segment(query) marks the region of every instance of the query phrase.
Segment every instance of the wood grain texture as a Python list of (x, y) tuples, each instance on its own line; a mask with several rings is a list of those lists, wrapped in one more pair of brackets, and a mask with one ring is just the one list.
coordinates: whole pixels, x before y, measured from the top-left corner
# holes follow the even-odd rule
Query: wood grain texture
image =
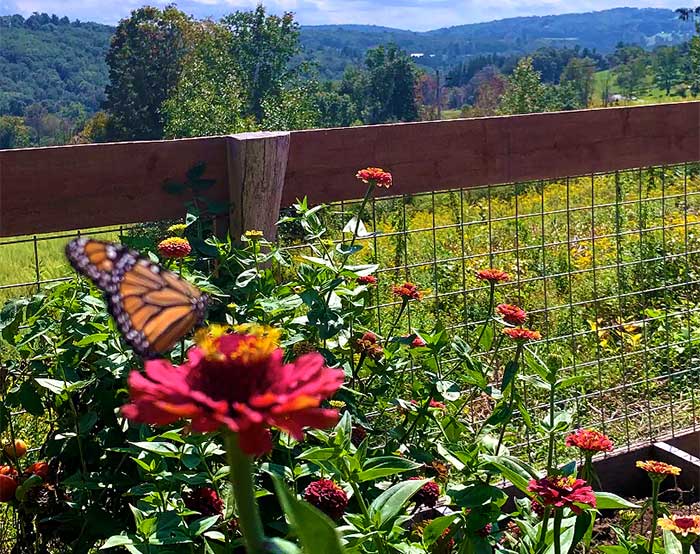
[(276, 236), (276, 226), (279, 216), (290, 142), (290, 132), (260, 132), (258, 133), (245, 133), (229, 137), (227, 141), (228, 169), (228, 180), (230, 203), (229, 229), (233, 238), (237, 240), (247, 230), (261, 230), (267, 240), (274, 240)]
[(375, 164), (393, 173), (395, 186), (381, 194), (398, 194), (571, 176), (648, 166), (700, 160), (700, 102), (686, 103), (501, 117), (307, 131), (292, 133), (283, 204), (287, 205), (306, 194), (313, 203), (354, 199), (363, 195), (353, 176), (358, 169)]
[[(357, 199), (364, 192), (353, 176), (358, 169), (371, 165), (380, 165), (394, 174), (395, 187), (379, 194), (402, 194), (540, 179), (549, 179), (656, 165), (700, 161), (700, 101), (674, 104), (516, 116), (291, 132), (288, 157), (273, 149), (236, 161), (245, 140), (257, 141), (255, 134), (245, 136), (94, 145), (0, 151), (0, 236), (22, 235), (172, 218), (183, 215), (183, 198), (166, 194), (161, 187), (167, 179), (183, 179), (187, 170), (200, 161), (207, 163), (207, 177), (218, 181), (210, 193), (214, 199), (225, 201), (229, 198), (231, 182), (246, 178), (251, 170), (262, 187), (269, 181), (278, 184), (284, 173), (283, 205), (290, 205), (296, 199), (307, 195), (312, 203)], [(239, 214), (240, 230), (267, 227), (277, 210), (274, 205), (265, 219), (245, 221), (244, 214)], [(252, 211), (257, 210), (255, 195), (244, 200)], [(266, 167), (262, 173), (254, 166), (261, 163)]]
[(187, 170), (200, 162), (206, 163), (206, 177), (217, 180), (215, 187), (207, 192), (212, 198), (227, 201), (225, 144), (222, 138), (197, 139), (88, 145), (0, 151), (0, 236), (8, 236), (59, 231), (176, 218), (184, 215), (184, 203), (187, 197), (170, 195), (162, 189), (166, 179), (184, 181)]

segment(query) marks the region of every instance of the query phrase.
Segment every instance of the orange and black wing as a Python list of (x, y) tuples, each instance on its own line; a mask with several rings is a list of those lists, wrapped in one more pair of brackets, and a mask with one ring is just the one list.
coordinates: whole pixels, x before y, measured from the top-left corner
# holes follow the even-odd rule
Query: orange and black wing
[(136, 252), (120, 245), (82, 238), (72, 241), (67, 247), (67, 256), (74, 268), (88, 277), (105, 292), (109, 309), (125, 339), (143, 357), (154, 357), (168, 350), (202, 320), (206, 311), (207, 297), (198, 289), (175, 274), (142, 257)]

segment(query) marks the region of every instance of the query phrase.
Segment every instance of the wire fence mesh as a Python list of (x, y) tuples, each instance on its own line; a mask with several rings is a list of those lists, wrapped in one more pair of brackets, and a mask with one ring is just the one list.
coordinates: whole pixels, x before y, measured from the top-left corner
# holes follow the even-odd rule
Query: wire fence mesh
[[(511, 280), (496, 287), (496, 301), (521, 305), (530, 315), (529, 326), (542, 332), (544, 338), (537, 348), (544, 358), (561, 366), (562, 376), (583, 376), (584, 380), (566, 390), (559, 403), (575, 412), (575, 425), (600, 427), (621, 447), (698, 427), (696, 390), (700, 380), (698, 361), (700, 341), (700, 257), (700, 168), (695, 163), (558, 179), (372, 199), (365, 223), (371, 234), (359, 240), (367, 247), (357, 256), (379, 265), (372, 331), (386, 335), (401, 304), (391, 295), (391, 285), (408, 279), (428, 291), (421, 303), (411, 303), (400, 333), (433, 328), (437, 322), (471, 340), (489, 314), (489, 288), (475, 278), (475, 271), (493, 266), (509, 272)], [(62, 254), (65, 243), (79, 232), (4, 239), (0, 242), (0, 300), (27, 294), (73, 275)], [(132, 246), (159, 234), (151, 225), (80, 231), (113, 241), (128, 238)], [(342, 225), (359, 210), (360, 201), (331, 204), (328, 224), (336, 241), (350, 240)], [(535, 458), (541, 446), (524, 425), (509, 438)], [(284, 229), (280, 236), (291, 259), (308, 252), (309, 248)], [(533, 417), (542, 417), (547, 409), (539, 392), (525, 390)], [(494, 405), (490, 398), (477, 398), (470, 408), (473, 419), (485, 416)]]
[[(411, 303), (401, 331), (404, 335), (419, 329), (431, 330), (437, 322), (472, 342), (489, 314), (489, 289), (474, 276), (477, 270), (493, 267), (508, 271), (511, 281), (496, 286), (496, 302), (517, 304), (529, 311), (529, 326), (542, 332), (544, 339), (536, 348), (551, 363), (559, 365), (562, 378), (579, 375), (583, 381), (566, 389), (558, 404), (573, 411), (576, 426), (594, 426), (609, 434), (620, 447), (697, 428), (696, 390), (700, 377), (698, 366), (699, 315), (700, 190), (697, 164), (687, 164), (552, 180), (375, 199), (365, 225), (375, 232), (363, 239), (365, 261), (380, 264), (372, 331), (386, 335), (402, 303), (391, 295), (391, 285), (408, 279), (428, 292), (421, 303)], [(331, 205), (332, 216), (328, 220), (337, 241), (348, 240), (340, 225), (358, 212), (359, 201)], [(544, 446), (523, 425), (512, 434), (510, 442), (535, 457)], [(533, 418), (545, 416), (546, 399), (533, 388), (527, 406)], [(472, 404), (473, 418), (487, 416), (494, 403), (482, 397)], [(304, 245), (288, 245), (291, 256), (304, 254)]]

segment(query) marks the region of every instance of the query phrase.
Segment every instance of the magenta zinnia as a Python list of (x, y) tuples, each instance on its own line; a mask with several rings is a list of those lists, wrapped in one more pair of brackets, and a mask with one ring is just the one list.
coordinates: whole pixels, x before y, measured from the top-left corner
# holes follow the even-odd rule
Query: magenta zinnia
[(565, 444), (569, 447), (577, 447), (581, 450), (588, 453), (609, 452), (613, 450), (613, 443), (606, 435), (598, 431), (591, 429), (578, 429), (567, 436)]
[[(422, 486), (414, 495), (412, 499), (415, 502), (416, 506), (426, 506), (431, 508), (435, 506), (440, 497), (440, 487), (435, 481), (429, 481)], [(425, 479), (422, 477), (412, 477), (408, 480), (420, 480)]]
[(596, 504), (596, 499), (592, 489), (584, 480), (573, 477), (557, 476), (548, 476), (536, 480), (532, 478), (528, 485), (528, 490), (536, 495), (536, 500), (544, 506), (551, 506), (557, 508), (569, 507), (576, 514), (582, 513), (579, 505), (584, 505), (595, 508)]
[(262, 455), (272, 449), (269, 427), (282, 429), (297, 439), (303, 438), (303, 427), (326, 428), (337, 422), (337, 410), (320, 408), (320, 403), (336, 392), (343, 382), (343, 371), (326, 367), (323, 357), (317, 353), (305, 354), (289, 364), (283, 363), (283, 351), (276, 345), (280, 333), (274, 329), (252, 326), (227, 335), (224, 328), (214, 326), (197, 334), (197, 346), (188, 351), (188, 361), (178, 367), (163, 359), (145, 361), (145, 375), (133, 370), (128, 379), (131, 402), (122, 408), (122, 412), (129, 420), (156, 425), (167, 425), (182, 419), (190, 419), (192, 431), (208, 433), (225, 427), (237, 433), (242, 451), (252, 455)]
[(344, 490), (332, 480), (323, 479), (310, 483), (305, 490), (303, 496), (305, 500), (326, 514), (332, 519), (336, 520), (341, 518), (347, 508), (348, 502), (348, 497)]
[(385, 171), (381, 168), (375, 167), (368, 167), (357, 172), (356, 178), (366, 184), (370, 184), (379, 187), (383, 187), (387, 188), (391, 187), (393, 181), (391, 173)]

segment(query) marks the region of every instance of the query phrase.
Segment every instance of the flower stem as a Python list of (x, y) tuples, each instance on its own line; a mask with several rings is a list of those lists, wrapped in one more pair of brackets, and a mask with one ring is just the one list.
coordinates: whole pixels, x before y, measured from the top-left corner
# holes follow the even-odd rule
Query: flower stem
[(230, 478), (237, 506), (239, 527), (243, 536), (248, 554), (265, 554), (264, 544), (265, 540), (263, 527), (255, 495), (253, 479), (253, 470), (250, 457), (245, 454), (240, 448), (237, 434), (230, 432), (225, 432), (225, 442), (230, 472)]
[(540, 552), (545, 544), (551, 510), (551, 506), (545, 506), (544, 511), (540, 533), (535, 551)]
[(474, 345), (474, 349), (478, 349), (486, 329), (490, 325), (492, 320), (495, 301), (495, 284), (490, 282), (489, 308), (488, 313), (486, 320), (481, 329), (480, 333), (476, 342)]
[(554, 462), (554, 456), (556, 445), (556, 435), (554, 427), (555, 417), (555, 395), (556, 391), (555, 380), (550, 384), (549, 407), (550, 422), (548, 447), (547, 468), (547, 475), (551, 475), (552, 473)]
[(648, 547), (648, 554), (653, 554), (653, 550), (655, 537), (659, 511), (659, 507), (658, 498), (661, 481), (659, 479), (652, 477), (652, 517), (650, 535)]
[(563, 514), (563, 509), (556, 509), (554, 515), (553, 531), (554, 547), (554, 554), (561, 554), (561, 544), (560, 540), (561, 530), (561, 526)]
[[(510, 389), (509, 404), (508, 403), (509, 416), (502, 424), (496, 449), (494, 454), (498, 455), (505, 436), (506, 429), (512, 417), (512, 413), (515, 397), (516, 376), (514, 375), (509, 385)], [(523, 349), (523, 343), (518, 343), (514, 361), (517, 367), (519, 364)]]
[(386, 343), (390, 343), (389, 342), (393, 336), (395, 330), (404, 312), (409, 301), (405, 298), (402, 299), (402, 304), (389, 332), (385, 340)]
[[(361, 493), (357, 484), (351, 480), (350, 482), (354, 496), (357, 500), (360, 510), (366, 521), (366, 525), (371, 525), (372, 520), (369, 511), (369, 509)], [(377, 534), (374, 534), (373, 540), (379, 554), (385, 554), (386, 551), (383, 538)]]

